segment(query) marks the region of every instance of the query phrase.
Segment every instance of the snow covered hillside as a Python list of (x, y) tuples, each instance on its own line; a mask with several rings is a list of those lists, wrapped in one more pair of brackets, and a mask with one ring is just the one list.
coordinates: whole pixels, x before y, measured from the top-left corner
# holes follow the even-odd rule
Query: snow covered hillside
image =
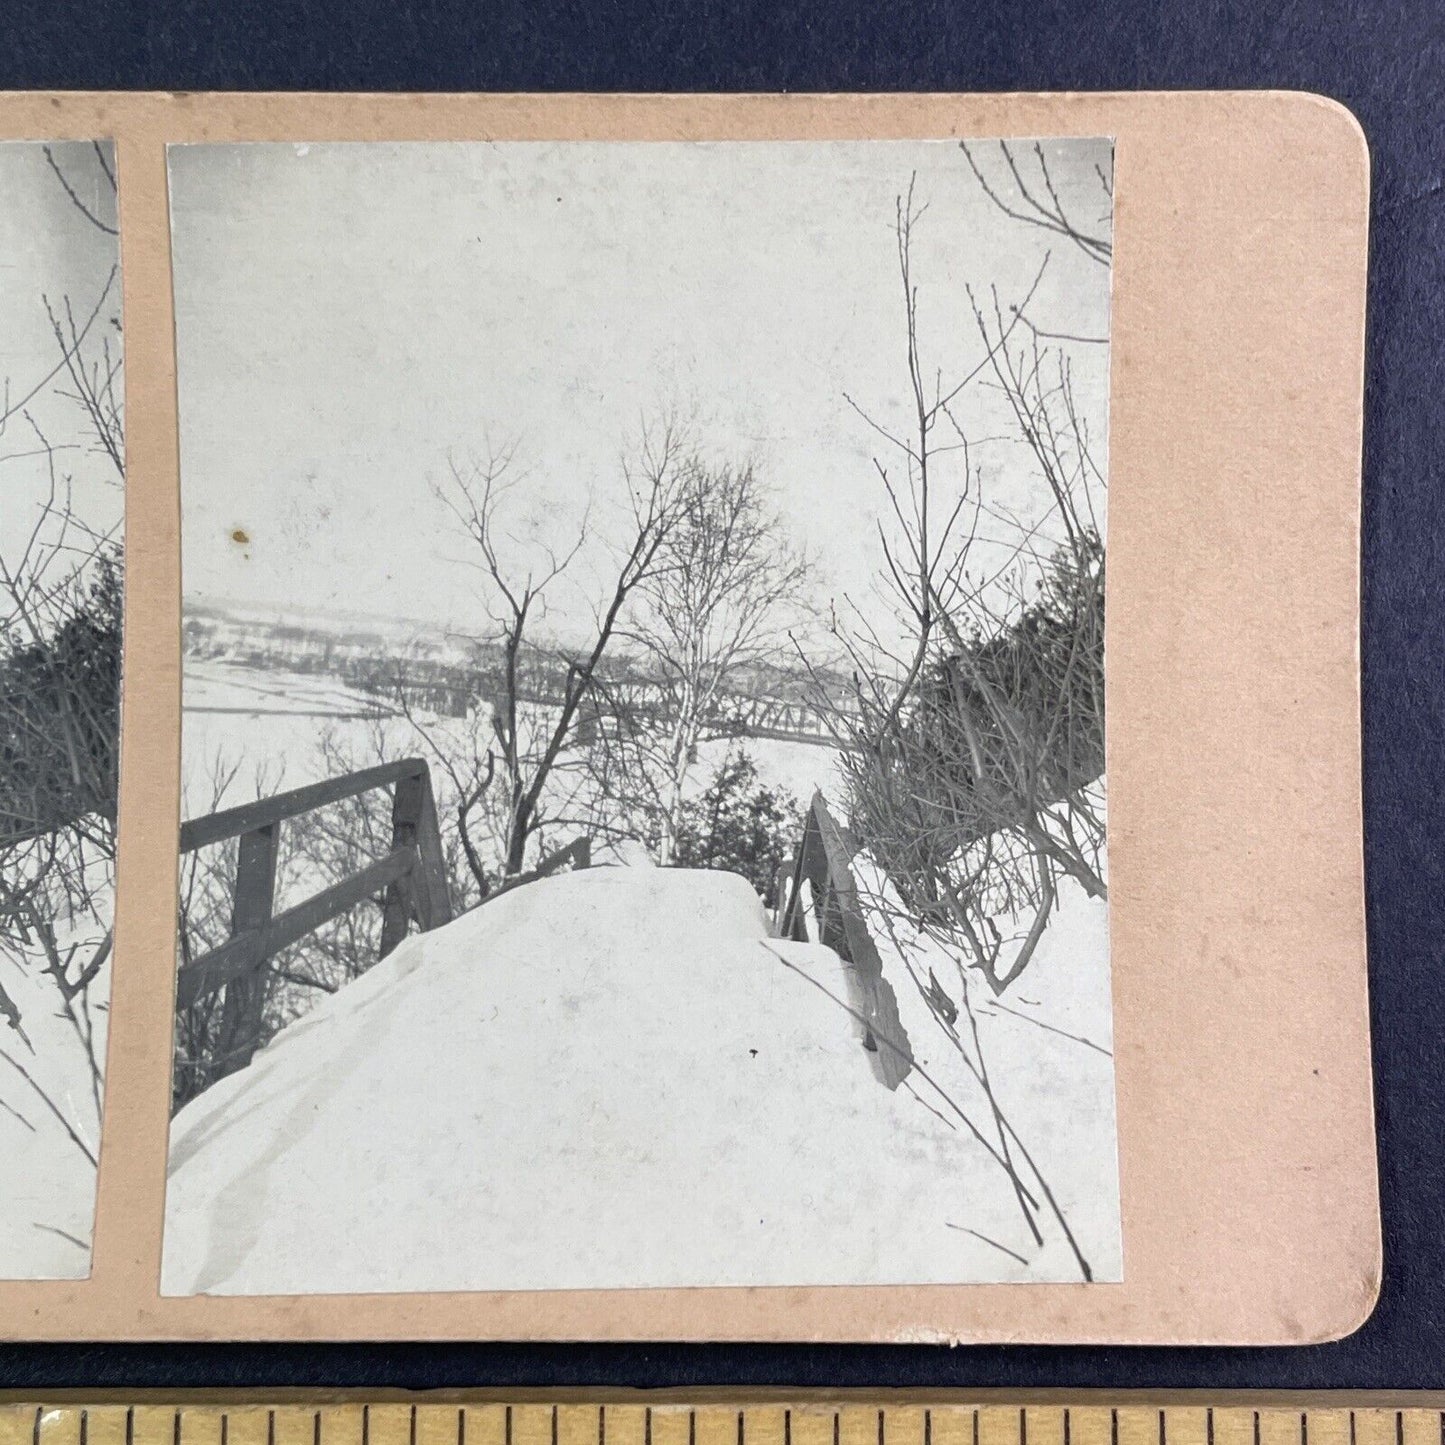
[[(757, 896), (736, 875), (642, 867), (572, 872), (515, 890), (431, 933), (417, 936), (278, 1035), (254, 1062), (184, 1108), (172, 1123), (162, 1291), (221, 1294), (1079, 1279), (1077, 1265), (1055, 1227), (1037, 1249), (1027, 1240), (1007, 1176), (916, 1076), (892, 1093), (876, 1080), (847, 1012), (841, 960), (826, 947), (771, 941)], [(1099, 1280), (1120, 1274), (1108, 1037), (1084, 1045), (1016, 1015), (993, 1013), (995, 1085), (1060, 1200)], [(969, 1082), (927, 1035), (936, 1024), (905, 973), (893, 980), (911, 1042), (931, 1076), (959, 1098)], [(1089, 961), (1085, 992), (1100, 986)], [(1067, 1119), (1037, 1116), (1065, 1105)]]

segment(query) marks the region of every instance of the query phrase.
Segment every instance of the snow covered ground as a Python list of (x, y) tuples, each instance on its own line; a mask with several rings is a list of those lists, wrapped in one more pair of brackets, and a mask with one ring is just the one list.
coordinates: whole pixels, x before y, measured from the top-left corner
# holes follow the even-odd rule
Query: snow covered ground
[[(100, 1088), (91, 1059), (104, 1066), (110, 969), (106, 964), (67, 1010), (58, 990), (33, 959), (24, 961), (0, 946), (0, 986), (19, 1014), (18, 1030), (0, 1016), (0, 1234), (0, 1278), (75, 1279), (89, 1275), (96, 1178), (93, 1161), (100, 1151)], [(85, 958), (105, 931), (91, 919), (62, 938), (62, 945), (80, 942)], [(109, 890), (97, 898), (97, 909), (109, 917)], [(83, 1042), (86, 1028), (93, 1029), (91, 1047)]]
[[(892, 1094), (876, 1080), (850, 1018), (829, 995), (843, 996), (842, 963), (825, 947), (770, 941), (762, 909), (747, 883), (731, 874), (638, 867), (568, 873), (511, 892), (433, 933), (413, 936), (381, 964), (277, 1036), (249, 1067), (214, 1086), (173, 1120), (163, 1275), (164, 1293), (283, 1293), (734, 1284), (819, 1284), (1080, 1278), (1059, 1230), (1048, 1227), (1042, 1249), (1029, 1247), (1007, 1181), (979, 1144), (904, 1088)], [(999, 1082), (1100, 1278), (1119, 1276), (1108, 1058), (1004, 1015), (988, 1022), (1027, 1041), (1027, 1062), (998, 1049)], [(921, 1003), (901, 992), (906, 1027), (922, 1036)], [(926, 1049), (929, 1064), (960, 1090), (943, 1050)], [(978, 1235), (1018, 1250), (1025, 1265)]]
[[(184, 666), (182, 741), (183, 816), (189, 817), (254, 799), (259, 784), (266, 793), (321, 780), (331, 771), (320, 754), (321, 739), (329, 732), (341, 743), (363, 748), (370, 743), (378, 701), (331, 679), (242, 667), (222, 661), (186, 658)], [(401, 719), (384, 721), (403, 749), (402, 756), (416, 749)], [(217, 787), (217, 774), (222, 775), (225, 787)]]
[[(993, 1096), (991, 1101), (919, 991), (930, 966), (957, 997), (958, 970), (930, 944), (911, 939), (906, 959), (875, 929), (917, 1068), (896, 1093), (879, 1083), (847, 1012), (841, 960), (827, 948), (771, 940), (757, 896), (733, 874), (634, 867), (600, 867), (524, 886), (401, 948), (278, 1035), (248, 1068), (212, 1087), (173, 1120), (163, 1278), (166, 1294), (1080, 1280), (1080, 1255), (1097, 1281), (1121, 1278), (1106, 906), (1069, 886), (1026, 974), (998, 1001), (980, 982), (968, 990)], [(324, 729), (354, 729), (360, 745), (378, 725), (355, 715), (360, 696), (318, 681), (187, 662), (185, 737), (187, 812), (206, 811), (209, 760), (244, 738), (244, 767), (222, 802), (243, 802), (262, 773), (273, 790), (326, 775), (318, 743)], [(763, 777), (805, 799), (816, 785), (833, 792), (835, 756), (806, 744), (749, 743)], [(994, 1104), (1012, 1127), (1010, 1150), (1038, 1207), (1036, 1241), (999, 1159)], [(712, 756), (699, 759), (699, 787), (712, 772)]]
[[(366, 757), (379, 735), (386, 740), (389, 757), (418, 752), (418, 739), (403, 719), (379, 716), (379, 700), (333, 679), (253, 668), (217, 659), (186, 659), (184, 670), (183, 761), (184, 812), (187, 817), (254, 798), (259, 777), (269, 792), (302, 785), (328, 776), (331, 769), (318, 750), (325, 733)], [(785, 787), (804, 804), (816, 786), (828, 791), (836, 779), (836, 755), (830, 748), (799, 742), (749, 738), (743, 745), (756, 764), (761, 784)], [(690, 781), (700, 791), (738, 743), (727, 739), (704, 743)], [(218, 763), (227, 771), (240, 764), (218, 800), (212, 781)]]

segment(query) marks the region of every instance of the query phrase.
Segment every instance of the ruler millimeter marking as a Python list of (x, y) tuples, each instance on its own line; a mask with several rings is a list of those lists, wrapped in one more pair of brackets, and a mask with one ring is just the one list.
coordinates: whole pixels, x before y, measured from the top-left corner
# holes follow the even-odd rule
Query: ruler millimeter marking
[(1228, 1403), (1108, 1403), (1105, 1395), (1073, 1404), (913, 1403), (894, 1395), (885, 1402), (770, 1399), (699, 1404), (520, 1400), (474, 1403), (198, 1403), (88, 1404), (0, 1403), (0, 1445), (1445, 1445), (1445, 1411), (1436, 1403), (1415, 1405), (1262, 1403), (1255, 1407), (1233, 1395)]

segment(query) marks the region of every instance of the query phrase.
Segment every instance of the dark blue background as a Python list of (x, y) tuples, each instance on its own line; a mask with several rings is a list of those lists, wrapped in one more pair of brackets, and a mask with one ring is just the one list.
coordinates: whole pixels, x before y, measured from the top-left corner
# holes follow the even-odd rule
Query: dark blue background
[(794, 1385), (1348, 1387), (1445, 1387), (1445, 650), (1445, 498), (1440, 457), (1445, 441), (1445, 9), (1441, 4), (1298, 3), (1239, 5), (1197, 0), (954, 4), (925, 0), (701, 0), (595, 0), (591, 3), (262, 0), (146, 6), (138, 0), (9, 0), (0, 31), (0, 88), (502, 90), (921, 90), (1283, 88), (1317, 90), (1351, 106), (1370, 137), (1374, 168), (1365, 476), (1365, 804), (1372, 984), (1386, 1260), (1383, 1300), (1365, 1329), (1338, 1345), (1286, 1350), (402, 1346), (66, 1348), (40, 1345), (0, 1349), (0, 1384), (27, 1387), (154, 1385)]

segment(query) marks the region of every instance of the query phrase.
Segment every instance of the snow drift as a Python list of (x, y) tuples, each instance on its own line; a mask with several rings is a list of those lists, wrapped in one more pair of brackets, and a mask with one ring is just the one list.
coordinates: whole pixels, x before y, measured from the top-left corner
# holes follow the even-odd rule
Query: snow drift
[[(603, 867), (529, 884), (397, 949), (389, 958), (278, 1035), (253, 1063), (185, 1107), (172, 1123), (162, 1291), (223, 1294), (928, 1282), (1080, 1277), (1053, 1239), (1027, 1264), (968, 1231), (999, 1237), (1020, 1230), (1007, 1180), (970, 1137), (903, 1087), (892, 1093), (877, 1082), (845, 1008), (841, 960), (828, 948), (769, 940), (761, 904), (744, 880), (728, 873)], [(1112, 1077), (1106, 1066), (1107, 1148), (1063, 1194), (1096, 1194), (1092, 1173), (1112, 1176)], [(1118, 1267), (1113, 1182), (1102, 1205), (1105, 1279)], [(1069, 1149), (1091, 1150), (1073, 1118)]]
[[(89, 1274), (96, 1177), (93, 1161), (100, 1151), (100, 1083), (96, 1069), (104, 1062), (110, 974), (108, 963), (71, 1002), (69, 1012), (54, 984), (33, 960), (25, 961), (0, 946), (0, 987), (19, 1015), (18, 1027), (0, 1015), (0, 1224), (0, 1279), (85, 1279)], [(73, 924), (61, 934), (64, 945), (81, 940), (90, 950), (96, 946), (94, 930)], [(109, 913), (109, 890), (99, 903), (102, 913)], [(91, 1047), (84, 1042), (84, 1029), (93, 1030)]]

